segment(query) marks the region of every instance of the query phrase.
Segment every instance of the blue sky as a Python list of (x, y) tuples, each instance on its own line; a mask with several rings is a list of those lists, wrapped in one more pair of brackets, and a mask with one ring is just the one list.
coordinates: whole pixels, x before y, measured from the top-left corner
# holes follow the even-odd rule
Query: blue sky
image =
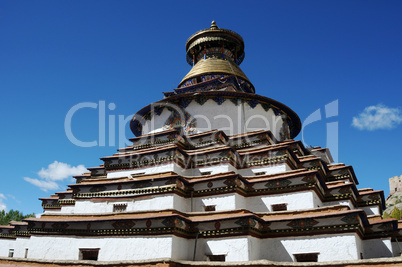
[[(0, 1), (0, 84), (1, 100), (0, 163), (1, 169), (0, 208), (17, 209), (27, 213), (42, 213), (40, 198), (65, 189), (66, 185), (73, 182), (71, 175), (88, 167), (97, 166), (102, 163), (98, 158), (113, 154), (118, 147), (118, 136), (133, 137), (127, 124), (124, 131), (114, 126), (115, 138), (107, 132), (104, 146), (99, 138), (99, 109), (105, 104), (106, 128), (109, 129), (109, 117), (126, 119), (146, 105), (162, 98), (162, 93), (174, 89), (190, 69), (185, 60), (185, 43), (188, 37), (198, 30), (209, 27), (212, 20), (216, 20), (218, 27), (233, 29), (244, 38), (246, 56), (241, 68), (255, 86), (257, 93), (284, 103), (295, 111), (303, 121), (321, 114), (321, 120), (305, 125), (303, 137), (307, 145), (327, 147), (328, 127), (338, 127), (338, 161), (353, 166), (359, 182), (358, 188), (369, 187), (382, 190), (388, 195), (388, 178), (401, 174), (402, 90), (402, 1), (334, 1), (202, 1)], [(78, 147), (67, 138), (64, 123), (69, 110), (79, 104), (97, 106), (80, 109), (73, 115), (71, 131), (81, 141), (97, 141), (98, 145), (91, 147)], [(331, 102), (332, 106), (325, 114), (325, 109)], [(294, 139), (301, 140), (301, 134)]]

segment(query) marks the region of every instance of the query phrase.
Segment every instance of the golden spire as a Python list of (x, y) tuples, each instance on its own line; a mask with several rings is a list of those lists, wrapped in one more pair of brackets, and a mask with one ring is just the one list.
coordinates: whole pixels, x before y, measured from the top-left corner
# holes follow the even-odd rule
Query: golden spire
[(218, 28), (215, 21), (213, 20), (211, 24), (210, 30), (211, 28), (211, 30), (218, 29)]
[(179, 87), (200, 83), (207, 80), (218, 77), (231, 76), (235, 76), (239, 86), (241, 81), (244, 81), (249, 91), (254, 93), (254, 87), (246, 76), (239, 67), (245, 56), (243, 38), (235, 32), (224, 28), (219, 28), (214, 20), (213, 20), (210, 27), (199, 31), (192, 35), (186, 42), (186, 59), (188, 63), (192, 68), (188, 74), (183, 79), (178, 86)]

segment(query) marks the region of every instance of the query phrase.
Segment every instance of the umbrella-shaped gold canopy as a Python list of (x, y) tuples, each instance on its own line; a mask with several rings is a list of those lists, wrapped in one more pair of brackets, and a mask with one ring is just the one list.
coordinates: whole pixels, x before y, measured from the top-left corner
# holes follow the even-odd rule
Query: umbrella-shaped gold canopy
[(214, 20), (212, 22), (211, 27), (197, 32), (190, 37), (186, 42), (187, 60), (188, 63), (193, 66), (189, 73), (183, 78), (178, 87), (186, 86), (189, 80), (191, 84), (203, 82), (206, 79), (215, 78), (223, 76), (235, 76), (242, 81), (246, 81), (252, 92), (254, 92), (254, 87), (239, 66), (244, 58), (244, 41), (240, 35), (230, 30), (218, 28)]

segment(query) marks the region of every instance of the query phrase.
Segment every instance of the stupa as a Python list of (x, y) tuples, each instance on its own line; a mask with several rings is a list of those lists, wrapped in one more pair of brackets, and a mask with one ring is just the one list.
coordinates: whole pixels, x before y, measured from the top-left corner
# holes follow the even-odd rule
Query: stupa
[(131, 139), (132, 145), (119, 149), (116, 154), (101, 158), (103, 164), (97, 167), (89, 168), (89, 172), (75, 177), (77, 183), (69, 185), (67, 190), (41, 199), (44, 212), (40, 218), (30, 218), (0, 228), (0, 256), (52, 260), (149, 260), (161, 258), (194, 261), (249, 261), (263, 259), (286, 262), (352, 260), (399, 256), (397, 241), (399, 234), (397, 220), (380, 218), (384, 207), (384, 195), (382, 191), (356, 188), (358, 181), (351, 166), (333, 162), (329, 149), (317, 147), (307, 149), (300, 141), (293, 140), (301, 130), (301, 123), (297, 114), (284, 104), (257, 94), (252, 83), (239, 67), (245, 57), (244, 42), (240, 35), (230, 30), (219, 28), (213, 21), (211, 27), (197, 32), (188, 39), (186, 45), (186, 60), (193, 67), (173, 91), (164, 93), (164, 99), (140, 109), (131, 120), (130, 127), (136, 137)]

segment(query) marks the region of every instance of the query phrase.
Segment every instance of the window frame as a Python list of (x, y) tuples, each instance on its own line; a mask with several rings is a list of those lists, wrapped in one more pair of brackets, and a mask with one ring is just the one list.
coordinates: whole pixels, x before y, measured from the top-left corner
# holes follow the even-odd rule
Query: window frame
[[(100, 248), (79, 248), (79, 260), (87, 260), (98, 261)], [(96, 259), (89, 259), (87, 254), (85, 258), (85, 253), (96, 253)]]
[(294, 260), (296, 262), (318, 262), (318, 255), (321, 253), (315, 252), (310, 252), (308, 253), (299, 253), (293, 254)]
[(213, 262), (226, 262), (226, 254), (218, 254), (216, 255), (206, 255), (208, 259), (208, 261)]
[(288, 210), (287, 205), (288, 207), (288, 203), (278, 203), (276, 204), (271, 204), (271, 210), (274, 211), (286, 211)]

